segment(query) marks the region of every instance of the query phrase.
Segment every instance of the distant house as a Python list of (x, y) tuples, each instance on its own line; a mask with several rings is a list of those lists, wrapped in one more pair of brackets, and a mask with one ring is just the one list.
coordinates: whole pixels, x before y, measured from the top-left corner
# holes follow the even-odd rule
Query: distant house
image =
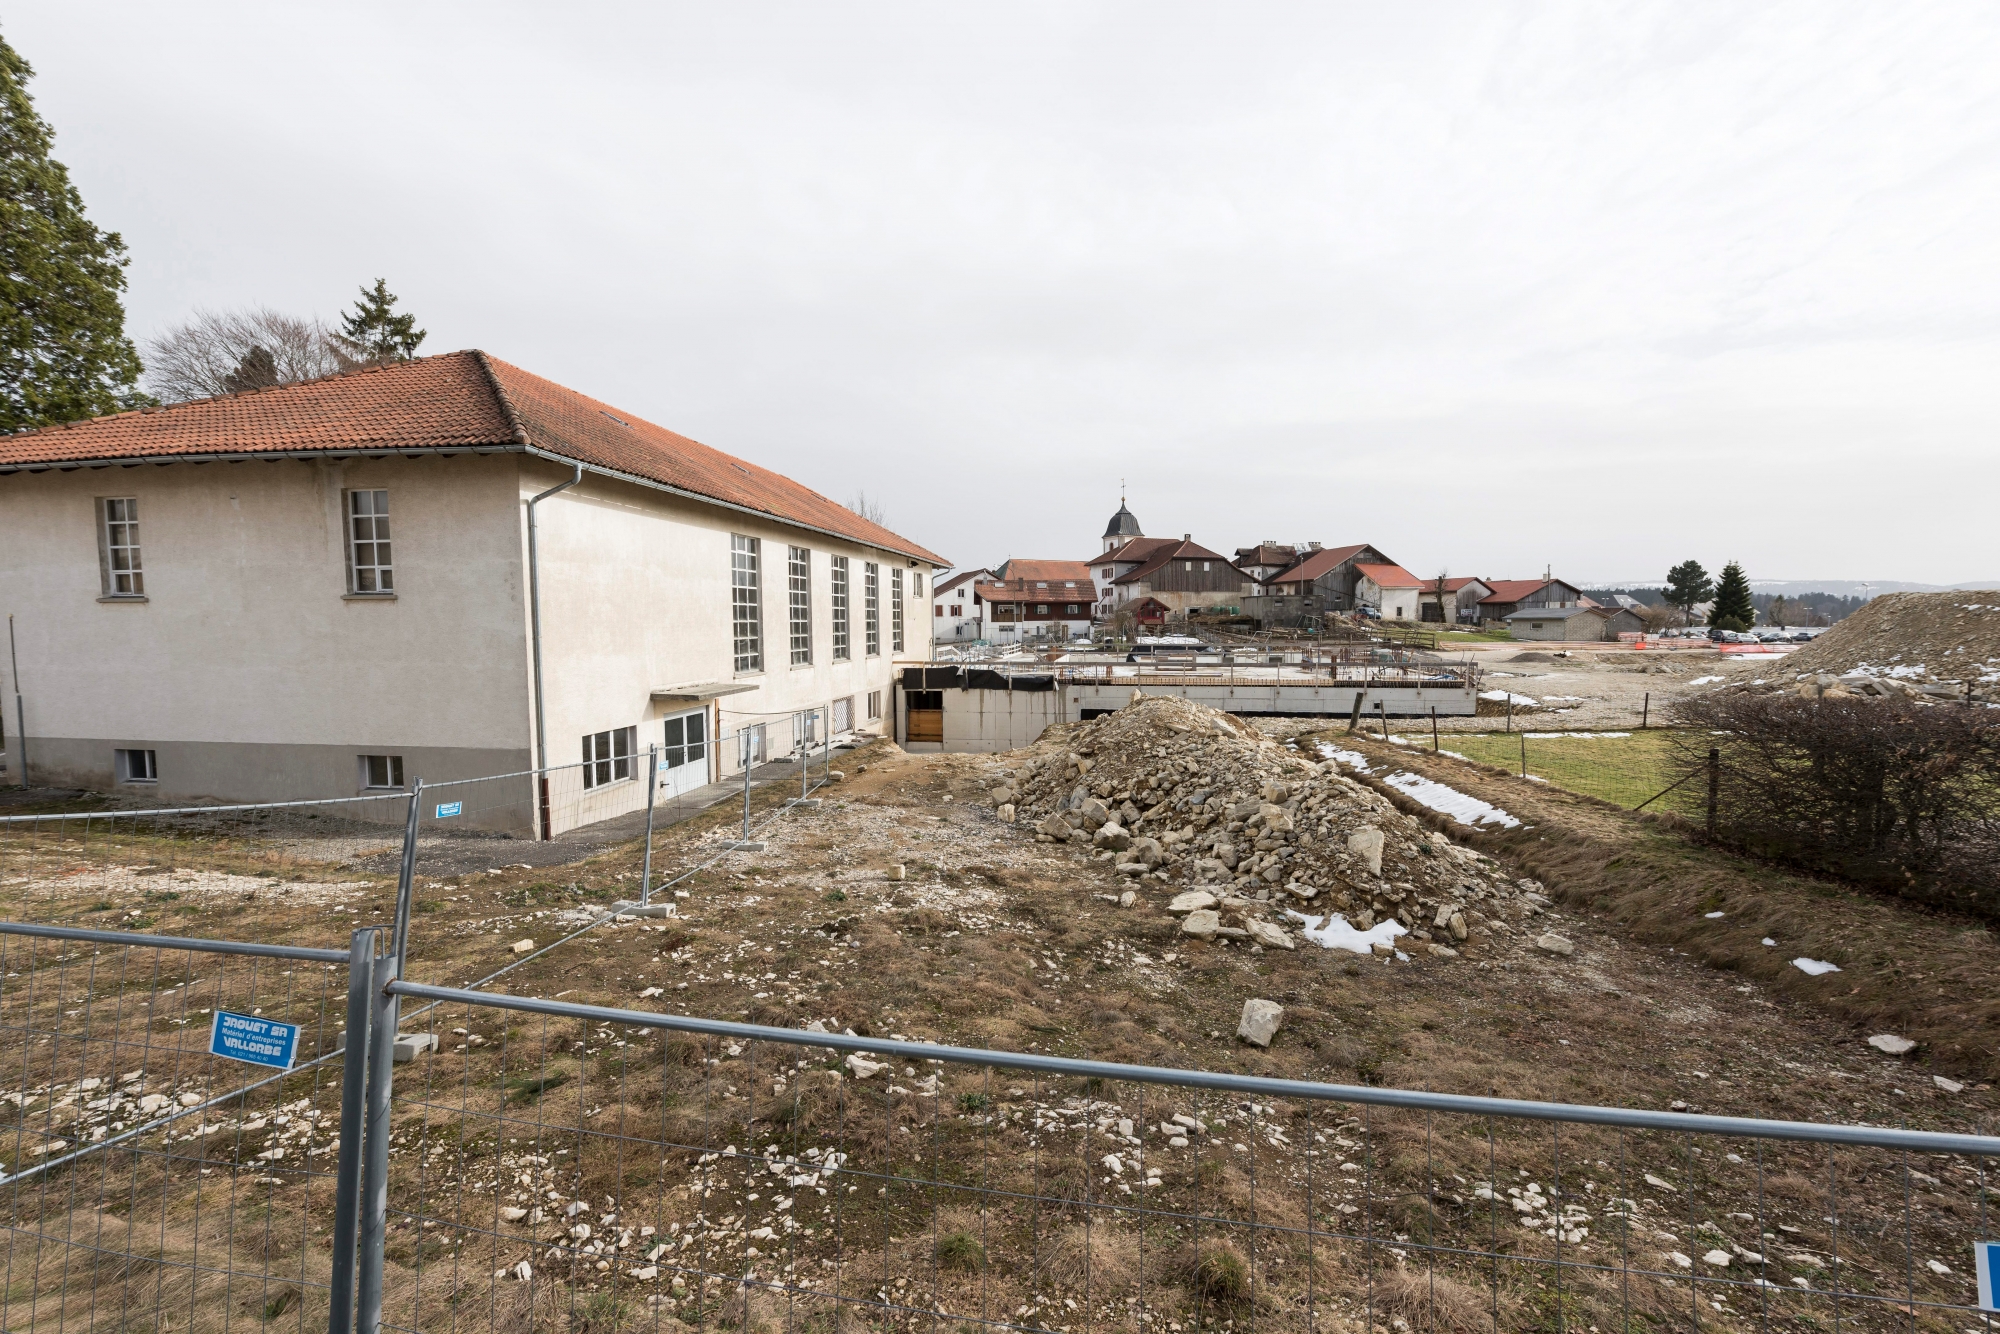
[(1401, 566), (1392, 564), (1358, 563), (1354, 567), (1358, 576), (1355, 589), (1355, 604), (1373, 609), (1385, 620), (1408, 621), (1417, 619), (1421, 581)]
[(1481, 622), (1504, 622), (1514, 612), (1525, 609), (1547, 607), (1561, 608), (1589, 605), (1579, 588), (1564, 581), (1546, 578), (1537, 580), (1507, 580), (1487, 581), (1492, 592), (1477, 604)]
[(1089, 636), (1094, 610), (1094, 586), (1090, 565), (1078, 561), (1012, 558), (993, 571), (993, 579), (973, 584), (972, 591), (990, 637), (1003, 642), (1028, 637), (1069, 639)]
[(1455, 577), (1445, 579), (1442, 611), (1436, 580), (1425, 580), (1419, 594), (1419, 619), (1424, 622), (1449, 624), (1475, 622), (1479, 619), (1478, 604), (1493, 593), (1491, 585), (1477, 577)]
[(933, 637), (940, 643), (972, 641), (983, 638), (983, 621), (979, 604), (971, 597), (973, 584), (991, 577), (993, 572), (983, 568), (956, 572), (933, 583)]
[(1314, 550), (1264, 583), (1265, 596), (1252, 603), (1259, 620), (1267, 624), (1296, 624), (1308, 618), (1349, 613), (1356, 605), (1356, 592), (1361, 576), (1357, 566), (1364, 564), (1391, 566), (1395, 563), (1381, 551), (1366, 543)]
[(1268, 595), (1265, 582), (1299, 562), (1302, 556), (1318, 549), (1318, 544), (1308, 544), (1304, 547), (1282, 544), (1267, 540), (1253, 547), (1236, 549), (1234, 563), (1239, 570), (1253, 581), (1251, 597)]
[(1239, 605), (1248, 598), (1252, 582), (1227, 558), (1194, 542), (1186, 534), (1182, 539), (1136, 538), (1092, 560), (1089, 564), (1098, 593), (1097, 615), (1108, 620), (1122, 606), (1152, 596), (1173, 612), (1201, 611), (1212, 607)]
[(1628, 609), (1600, 607), (1592, 603), (1528, 607), (1509, 614), (1505, 620), (1512, 638), (1527, 640), (1586, 642), (1616, 639), (1620, 633), (1637, 633), (1643, 631), (1643, 623)]

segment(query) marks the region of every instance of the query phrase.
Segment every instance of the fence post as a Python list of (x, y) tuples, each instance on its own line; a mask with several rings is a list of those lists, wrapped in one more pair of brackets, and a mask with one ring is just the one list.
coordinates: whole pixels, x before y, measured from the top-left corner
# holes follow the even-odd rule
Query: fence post
[[(1348, 732), (1348, 734), (1358, 733), (1365, 691), (1355, 693)], [(1232, 660), (1232, 681), (1233, 679), (1233, 658)]]
[(357, 1230), (361, 1189), (363, 1112), (366, 1099), (367, 1063), (373, 992), (371, 987), (378, 929), (371, 926), (351, 932), (347, 1016), (344, 1047), (328, 1321), (328, 1334), (351, 1334), (354, 1318)]
[(1718, 822), (1719, 772), (1719, 747), (1711, 747), (1708, 754), (1707, 769), (1707, 795), (1706, 832), (1711, 838), (1716, 835)]
[(1383, 739), (1386, 743), (1389, 736), (1386, 725), (1386, 701), (1377, 700), (1378, 721), (1379, 723)]
[(800, 801), (804, 801), (809, 797), (810, 720), (813, 712), (809, 710), (801, 710), (799, 717), (799, 749), (801, 768), (801, 780)]
[(405, 957), (412, 905), (414, 870), (423, 786), (421, 778), (415, 780), (411, 793), (399, 871), (399, 879), (394, 921), (393, 952), (400, 965)]
[(1506, 717), (1505, 730), (1511, 732), (1511, 723), (1513, 708), (1513, 693), (1510, 689), (1503, 692), (1506, 696)]
[[(10, 657), (16, 719), (16, 765), (19, 787), (26, 789), (29, 785), (27, 770), (27, 753), (24, 710), (18, 666), (18, 654), (15, 646), (14, 615), (10, 613), (8, 618)], [(1968, 682), (1968, 697), (1970, 692), (1970, 686)]]
[(1520, 742), (1521, 766), (1521, 776), (1527, 779), (1526, 732), (1519, 734)]
[(1433, 749), (1435, 755), (1440, 750), (1436, 707), (1432, 705), (1431, 710), (1431, 718), (1433, 734)]
[(658, 742), (649, 745), (647, 814), (640, 903), (643, 907), (650, 903), (650, 873), (653, 854), (653, 840), (658, 772)]
[(1645, 693), (1642, 702), (1642, 720), (1641, 727), (1644, 731), (1648, 726), (1649, 718), (1650, 692)]
[(750, 824), (752, 737), (747, 727), (739, 729), (743, 763), (743, 825), (741, 841), (747, 844), (750, 840)]
[(364, 1154), (359, 1195), (358, 1261), (355, 1334), (379, 1334), (381, 1326), (388, 1185), (387, 1181), (394, 1047), (397, 1035), (399, 999), (384, 989), (399, 973), (394, 954), (383, 957), (375, 968), (371, 983), (366, 1112), (363, 1133)]

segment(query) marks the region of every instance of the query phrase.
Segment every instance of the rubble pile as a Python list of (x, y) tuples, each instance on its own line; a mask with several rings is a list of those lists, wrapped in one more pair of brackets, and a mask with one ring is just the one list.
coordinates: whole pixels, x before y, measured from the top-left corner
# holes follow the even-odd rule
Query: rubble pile
[(1169, 905), (1190, 936), (1293, 949), (1289, 923), (1302, 923), (1317, 941), (1338, 918), (1351, 928), (1337, 937), (1345, 948), (1395, 954), (1398, 936), (1436, 956), (1455, 958), (1461, 945), (1483, 943), (1548, 905), (1533, 882), (1510, 883), (1497, 863), (1404, 815), (1380, 794), (1342, 774), (1337, 760), (1314, 761), (1225, 713), (1178, 698), (1144, 696), (1137, 692), (1129, 706), (1095, 720), (1053, 728), (1002, 772), (990, 795), (1001, 818), (1033, 830), (1036, 839), (1087, 848), (1136, 883), (1120, 901), (1135, 902), (1148, 883), (1183, 887)]
[(1948, 702), (2000, 702), (2000, 592), (1955, 591), (1938, 593), (1892, 593), (1874, 599), (1783, 662), (1784, 680), (1805, 697), (1852, 696)]

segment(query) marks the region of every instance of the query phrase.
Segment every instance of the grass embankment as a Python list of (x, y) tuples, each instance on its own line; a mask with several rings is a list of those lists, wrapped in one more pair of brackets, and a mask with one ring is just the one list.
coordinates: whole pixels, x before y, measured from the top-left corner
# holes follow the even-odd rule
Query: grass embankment
[[(1524, 773), (1566, 790), (1591, 796), (1628, 810), (1652, 799), (1647, 809), (1691, 813), (1699, 808), (1704, 790), (1697, 777), (1662, 798), (1660, 794), (1682, 776), (1674, 747), (1674, 733), (1665, 729), (1636, 730), (1629, 733), (1569, 733), (1530, 726), (1511, 732), (1449, 734), (1441, 739), (1442, 750), (1517, 775)], [(1430, 749), (1430, 736), (1405, 734), (1413, 748)]]
[[(1473, 831), (1429, 817), (1454, 836), (1501, 857), (1542, 881), (1570, 905), (1600, 913), (1644, 941), (1667, 946), (1821, 1010), (1859, 1035), (1894, 1033), (1920, 1044), (1909, 1060), (1948, 1076), (1990, 1079), (2000, 1074), (2000, 991), (1991, 968), (1996, 939), (1991, 928), (1837, 882), (1760, 863), (1699, 842), (1685, 820), (1624, 812), (1544, 783), (1406, 746), (1362, 740), (1359, 748), (1384, 765), (1412, 769), (1499, 806), (1524, 821), (1522, 829)], [(1791, 964), (1801, 957), (1833, 962), (1842, 971), (1813, 977)], [(1582, 779), (1601, 780), (1604, 769), (1586, 769)], [(1610, 744), (1594, 738), (1574, 742), (1580, 748)], [(1405, 810), (1421, 810), (1399, 794), (1392, 795)]]

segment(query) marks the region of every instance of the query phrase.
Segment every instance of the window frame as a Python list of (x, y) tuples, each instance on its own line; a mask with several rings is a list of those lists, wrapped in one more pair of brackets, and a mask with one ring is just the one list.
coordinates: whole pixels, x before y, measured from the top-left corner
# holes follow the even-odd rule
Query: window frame
[[(364, 791), (396, 791), (405, 790), (403, 756), (399, 754), (362, 754), (357, 756), (360, 772), (361, 786)], [(380, 771), (385, 781), (376, 782), (377, 761), (381, 762)]]
[[(99, 497), (96, 502), (97, 532), (100, 556), (101, 596), (107, 599), (145, 600), (143, 561), (136, 497)], [(125, 553), (129, 563), (123, 570), (117, 568), (119, 553)], [(129, 539), (122, 543), (112, 541), (115, 535)]]
[(898, 654), (904, 652), (906, 643), (905, 626), (904, 569), (898, 565), (890, 570), (891, 636), (891, 652)]
[(866, 706), (867, 713), (865, 721), (879, 721), (882, 717), (882, 690), (867, 691)]
[[(343, 529), (347, 560), (347, 593), (351, 596), (395, 596), (393, 548), (389, 517), (387, 488), (350, 488), (343, 491)], [(355, 508), (364, 496), (369, 498), (370, 512), (362, 515)], [(362, 562), (362, 548), (368, 547), (369, 561)], [(368, 525), (368, 535), (363, 537), (360, 530), (364, 520)]]
[(875, 562), (864, 562), (864, 647), (867, 658), (881, 655), (880, 596), (880, 565)]
[(761, 540), (745, 534), (731, 534), (730, 559), (730, 577), (732, 620), (732, 659), (735, 675), (760, 674), (764, 669), (761, 605)]
[[(153, 785), (158, 783), (157, 753), (155, 749), (132, 747), (114, 748), (114, 770), (116, 782), (123, 784), (136, 784)], [(143, 769), (144, 773), (135, 773), (134, 768)], [(135, 766), (134, 757), (142, 757)]]
[(635, 774), (636, 724), (582, 735), (583, 760), (582, 764), (583, 786), (586, 791), (634, 780)]
[(850, 613), (851, 591), (850, 558), (845, 555), (833, 555), (830, 560), (831, 655), (834, 662), (851, 661), (851, 617)]
[(811, 600), (811, 552), (809, 548), (787, 545), (787, 562), (788, 631), (791, 666), (808, 666), (812, 665)]

